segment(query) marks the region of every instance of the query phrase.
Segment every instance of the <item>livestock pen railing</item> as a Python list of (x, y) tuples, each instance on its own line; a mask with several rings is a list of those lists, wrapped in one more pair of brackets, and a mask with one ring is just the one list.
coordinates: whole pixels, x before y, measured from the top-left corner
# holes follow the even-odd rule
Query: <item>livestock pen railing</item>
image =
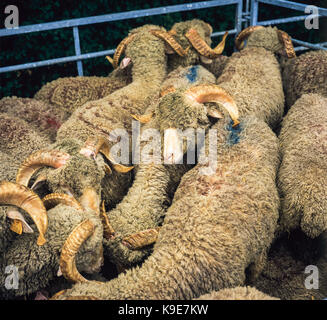
[(3, 67), (0, 68), (0, 73), (40, 67), (61, 63), (77, 61), (77, 65), (78, 75), (83, 76), (83, 66), (82, 61), (86, 59), (94, 58), (113, 54), (115, 50), (113, 49), (83, 54), (81, 53), (79, 33), (79, 27), (89, 25), (100, 23), (118, 21), (158, 15), (209, 8), (231, 5), (236, 5), (235, 20), (234, 29), (213, 33), (211, 37), (216, 37), (222, 35), (227, 31), (230, 34), (236, 34), (242, 30), (242, 8), (243, 0), (214, 0), (212, 1), (207, 1), (190, 3), (140, 10), (131, 11), (84, 18), (66, 20), (20, 27), (13, 29), (0, 29), (0, 37), (52, 30), (57, 29), (72, 28), (75, 48), (75, 55), (71, 56), (35, 62)]
[[(209, 8), (213, 8), (230, 5), (236, 5), (234, 29), (215, 32), (213, 32), (212, 37), (217, 37), (224, 34), (226, 31), (230, 34), (236, 34), (240, 32), (243, 26), (254, 25), (272, 25), (305, 20), (309, 15), (305, 15), (287, 18), (262, 21), (258, 21), (259, 8), (259, 4), (262, 3), (291, 9), (304, 12), (307, 5), (301, 4), (295, 2), (280, 0), (246, 0), (244, 11), (243, 8), (243, 0), (214, 0), (208, 1), (188, 3), (163, 7), (117, 13), (83, 18), (73, 19), (32, 25), (9, 29), (0, 29), (0, 37), (12, 36), (17, 35), (58, 29), (71, 28), (74, 40), (75, 54), (76, 55), (9, 66), (0, 67), (0, 73), (9, 72), (46, 66), (62, 63), (72, 62), (76, 62), (78, 75), (83, 76), (83, 60), (114, 54), (114, 49), (106, 50), (88, 53), (81, 53), (79, 31), (79, 27), (94, 24), (146, 17), (165, 14)], [(327, 42), (315, 44), (308, 42), (302, 41), (292, 38), (294, 43), (300, 45), (294, 49), (298, 51), (310, 48), (327, 50)], [(327, 9), (322, 8), (318, 8), (318, 16), (327, 16)]]
[[(266, 4), (281, 7), (298, 11), (305, 13), (305, 11), (308, 6), (307, 4), (302, 4), (294, 2), (282, 0), (251, 0), (251, 10), (249, 10), (250, 1), (247, 0), (246, 7), (247, 11), (245, 16), (243, 15), (250, 25), (263, 25), (261, 26), (274, 25), (288, 23), (306, 20), (308, 18), (308, 14), (304, 15), (285, 18), (268, 20), (264, 21), (258, 21), (259, 9), (259, 3)], [(309, 48), (314, 49), (327, 50), (327, 42), (323, 42), (315, 44), (309, 43), (311, 42), (301, 41), (292, 37), (292, 42), (301, 46), (295, 47), (295, 51), (305, 50)], [(317, 11), (317, 18), (323, 17), (327, 17), (327, 8), (315, 7)], [(312, 14), (312, 18), (315, 16)]]

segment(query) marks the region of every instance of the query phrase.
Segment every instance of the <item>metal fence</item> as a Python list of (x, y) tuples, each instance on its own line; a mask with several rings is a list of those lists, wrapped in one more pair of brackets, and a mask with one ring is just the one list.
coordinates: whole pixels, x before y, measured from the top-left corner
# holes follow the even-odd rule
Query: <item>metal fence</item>
[[(113, 54), (115, 50), (113, 49), (88, 53), (81, 53), (79, 33), (79, 27), (101, 23), (125, 20), (158, 15), (209, 8), (213, 8), (230, 5), (236, 5), (234, 29), (230, 30), (226, 30), (218, 32), (213, 32), (212, 37), (217, 37), (224, 34), (226, 31), (230, 34), (237, 34), (245, 27), (249, 25), (272, 25), (300, 21), (306, 19), (308, 15), (264, 21), (258, 21), (259, 8), (259, 4), (263, 3), (304, 12), (306, 5), (296, 3), (291, 1), (275, 0), (246, 0), (244, 10), (243, 9), (243, 0), (213, 0), (211, 1), (196, 2), (142, 10), (138, 10), (98, 16), (45, 23), (19, 27), (14, 29), (0, 29), (0, 37), (3, 37), (58, 29), (71, 28), (74, 40), (75, 52), (74, 56), (63, 57), (41, 61), (2, 67), (0, 69), (1, 73), (34, 68), (56, 64), (76, 61), (78, 73), (81, 77), (83, 74), (83, 60)], [(292, 39), (294, 43), (300, 45), (295, 50), (304, 50), (309, 48), (316, 49), (323, 49), (327, 50), (327, 43), (314, 44), (302, 41), (296, 39)], [(327, 16), (327, 9), (319, 8), (319, 16)]]

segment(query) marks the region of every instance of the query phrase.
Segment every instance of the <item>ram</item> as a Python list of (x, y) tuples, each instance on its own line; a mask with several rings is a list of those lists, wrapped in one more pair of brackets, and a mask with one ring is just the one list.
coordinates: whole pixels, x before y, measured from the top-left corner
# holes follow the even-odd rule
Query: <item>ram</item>
[[(159, 30), (156, 26), (147, 25), (131, 31), (129, 37), (122, 42), (121, 50), (117, 50), (117, 56), (113, 59), (119, 59), (119, 53), (126, 48), (126, 55), (133, 63), (132, 73), (134, 82), (125, 87), (100, 100), (89, 102), (76, 110), (69, 119), (59, 129), (56, 143), (50, 147), (48, 151), (29, 157), (23, 164), (23, 169), (19, 173), (18, 181), (27, 184), (31, 173), (26, 174), (30, 167), (42, 163), (60, 169), (43, 171), (40, 179), (46, 180), (51, 192), (67, 192), (72, 194), (77, 198), (83, 194), (85, 189), (92, 189), (93, 194), (97, 194), (99, 202), (93, 205), (98, 208), (100, 200), (100, 193), (102, 188), (104, 198), (111, 207), (121, 200), (130, 184), (131, 174), (125, 172), (132, 168), (123, 168), (110, 157), (108, 150), (110, 144), (115, 144), (109, 141), (109, 135), (116, 129), (124, 129), (130, 135), (133, 114), (142, 114), (151, 98), (157, 93), (166, 75), (166, 65), (165, 42), (153, 34), (153, 30)], [(56, 150), (62, 153), (66, 153), (65, 157), (70, 159), (63, 165), (51, 158), (49, 163), (43, 161), (52, 150)], [(112, 170), (104, 161), (102, 157), (96, 157), (101, 150), (116, 170)], [(103, 138), (109, 143), (102, 144)], [(165, 30), (159, 29), (164, 34)], [(106, 176), (106, 172), (111, 173)]]
[[(28, 188), (8, 182), (2, 182), (0, 192), (0, 198), (3, 203), (9, 202), (26, 210), (33, 213), (39, 223), (42, 215), (47, 217), (48, 225), (45, 236), (46, 242), (42, 244), (36, 242), (36, 232), (26, 234), (13, 241), (4, 254), (4, 258), (1, 262), (0, 285), (0, 296), (7, 298), (31, 294), (47, 286), (50, 281), (62, 273), (66, 279), (73, 281), (87, 281), (76, 269), (89, 273), (98, 272), (103, 262), (103, 251), (102, 247), (103, 229), (101, 219), (90, 208), (85, 208), (73, 198), (67, 195), (53, 194), (47, 196), (42, 200)], [(4, 285), (6, 276), (5, 269), (8, 265), (15, 266), (19, 283), (14, 291)], [(46, 212), (46, 208), (51, 209)]]
[[(108, 218), (113, 226), (113, 230), (117, 230), (117, 235), (105, 241), (106, 252), (116, 263), (128, 267), (137, 262), (152, 249), (147, 246), (155, 240), (158, 232), (156, 228), (170, 201), (167, 192), (169, 184), (175, 185), (179, 182), (180, 176), (187, 168), (180, 165), (174, 166), (168, 165), (147, 165), (141, 166), (141, 170), (137, 173), (134, 185), (121, 203), (113, 210), (108, 212)], [(229, 60), (218, 82), (221, 88), (226, 88), (227, 92), (223, 90), (217, 91), (228, 99), (229, 92), (234, 96), (240, 115), (254, 115), (270, 124), (276, 126), (281, 119), (284, 107), (284, 97), (279, 66), (274, 54), (263, 48), (248, 48), (239, 53), (235, 53)], [(167, 80), (163, 87), (170, 89), (162, 91), (170, 92), (160, 102), (156, 111), (158, 126), (163, 133), (165, 129), (176, 128), (183, 130), (199, 127), (208, 129), (210, 124), (204, 115), (208, 112), (209, 118), (220, 112), (217, 108), (202, 105), (202, 109), (196, 105), (190, 104), (190, 100), (184, 99), (182, 91), (172, 93), (172, 87)], [(210, 95), (204, 91), (210, 87), (195, 87), (185, 94), (194, 96), (198, 91), (198, 102)], [(177, 26), (184, 27), (181, 32), (190, 27), (189, 23), (181, 23)], [(196, 75), (196, 70), (200, 67), (192, 66), (189, 73)], [(245, 79), (248, 74), (251, 81)], [(152, 179), (148, 179), (150, 172)]]
[(63, 292), (56, 298), (63, 299), (68, 296), (94, 296), (101, 299), (191, 299), (212, 291), (244, 284), (247, 268), (253, 278), (260, 272), (265, 262), (266, 252), (270, 245), (277, 225), (279, 201), (275, 183), (276, 174), (279, 163), (277, 137), (264, 122), (253, 117), (243, 117), (237, 127), (228, 117), (220, 121), (212, 127), (218, 134), (217, 144), (205, 142), (211, 151), (217, 151), (214, 174), (206, 175), (202, 172), (208, 166), (200, 163), (184, 175), (174, 197), (172, 205), (168, 209), (151, 256), (139, 267), (128, 270), (107, 283), (99, 284), (92, 282), (74, 285), (72, 289)]
[(327, 217), (326, 212), (327, 206), (326, 187), (325, 189), (326, 177), (326, 168), (325, 163), (326, 159), (327, 117), (327, 98), (317, 94), (304, 94), (297, 100), (283, 120), (281, 132), (279, 137), (281, 148), (282, 161), (278, 176), (278, 183), (281, 194), (282, 202), (281, 222), (280, 223), (282, 230), (290, 231), (298, 227), (308, 236), (312, 238), (318, 237), (321, 233), (327, 231)]
[(176, 23), (172, 27), (170, 32), (173, 36), (181, 45), (187, 51), (187, 55), (183, 57), (179, 56), (175, 53), (168, 56), (168, 71), (172, 70), (180, 66), (196, 65), (200, 64), (206, 68), (217, 77), (220, 75), (227, 62), (228, 58), (229, 57), (221, 55), (224, 49), (227, 33), (224, 36), (221, 42), (213, 49), (210, 47), (212, 42), (210, 37), (213, 30), (210, 24), (197, 19)]
[(0, 100), (0, 112), (5, 113), (17, 119), (22, 119), (29, 123), (32, 129), (50, 142), (54, 142), (57, 132), (61, 125), (66, 119), (66, 114), (55, 107), (54, 106), (38, 100), (29, 98), (22, 98), (13, 96), (15, 97), (5, 97)]
[(283, 80), (286, 97), (286, 102), (289, 109), (303, 93), (316, 93), (327, 97), (327, 50), (319, 50), (317, 51), (310, 51), (301, 55), (294, 59), (290, 59), (283, 67)]
[[(250, 27), (242, 31), (236, 38), (236, 45), (241, 51), (235, 53), (229, 58), (221, 76), (217, 80), (217, 84), (226, 90), (233, 96), (241, 114), (253, 114), (267, 123), (274, 129), (278, 126), (282, 118), (284, 110), (284, 97), (280, 67), (277, 59), (278, 53), (284, 53), (286, 47), (290, 57), (294, 49), (287, 35), (283, 31), (269, 27), (265, 28), (260, 26), (258, 27)], [(248, 37), (247, 47), (243, 49), (243, 42)], [(283, 35), (283, 41), (280, 40), (279, 34)]]
[[(27, 156), (31, 152), (46, 147), (50, 142), (44, 138), (40, 137), (38, 133), (25, 121), (9, 115), (0, 112), (0, 181), (4, 180), (13, 181), (15, 180), (17, 170), (19, 167), (23, 158)], [(9, 229), (17, 230), (12, 223), (12, 219), (16, 218), (23, 219), (23, 216), (18, 211), (13, 209), (13, 207), (4, 207), (0, 206), (0, 249), (1, 255), (4, 253), (8, 245), (15, 237), (15, 233)]]
[[(136, 173), (133, 184), (124, 198), (115, 208), (106, 214), (112, 227), (112, 233), (104, 240), (105, 254), (120, 267), (130, 267), (142, 261), (152, 250), (151, 244), (155, 241), (158, 231), (158, 227), (162, 222), (165, 212), (171, 201), (170, 198), (177, 186), (183, 174), (193, 166), (189, 164), (164, 165), (163, 161), (160, 142), (155, 147), (159, 148), (159, 155), (150, 154), (142, 158), (139, 165), (135, 165)], [(151, 121), (143, 126), (141, 136), (145, 137), (146, 132), (153, 135), (153, 129), (163, 137), (165, 129), (173, 128), (186, 129), (191, 127), (195, 129), (200, 128), (204, 130), (210, 127), (210, 117), (215, 117), (215, 107), (209, 108), (202, 105), (193, 106), (182, 102), (183, 92), (190, 86), (201, 84), (215, 84), (215, 77), (202, 66), (179, 67), (168, 75), (162, 86), (160, 99), (149, 106), (145, 118), (152, 114)], [(149, 137), (138, 145), (141, 154), (149, 142)], [(182, 118), (183, 126), (179, 125)]]
[(126, 68), (119, 68), (115, 70), (107, 77), (98, 77), (94, 76), (88, 77), (75, 77), (59, 78), (44, 85), (34, 96), (35, 99), (40, 100), (55, 107), (66, 114), (66, 120), (77, 108), (90, 101), (100, 99), (127, 85), (132, 82), (131, 71), (131, 65)]

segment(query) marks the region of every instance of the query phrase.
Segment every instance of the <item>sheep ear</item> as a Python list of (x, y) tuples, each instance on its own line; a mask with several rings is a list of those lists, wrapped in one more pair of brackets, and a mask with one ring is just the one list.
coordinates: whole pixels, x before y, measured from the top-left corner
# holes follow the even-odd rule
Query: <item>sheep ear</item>
[(223, 113), (215, 108), (213, 107), (208, 107), (207, 111), (207, 115), (213, 118), (218, 119), (223, 119), (224, 117)]
[(57, 277), (61, 277), (63, 274), (61, 270), (60, 265), (57, 272)]
[(124, 69), (129, 65), (133, 62), (132, 61), (130, 58), (126, 57), (121, 61), (121, 62), (119, 66), (120, 69)]
[(165, 44), (165, 53), (168, 54), (174, 54), (175, 52), (171, 46), (166, 43)]
[(11, 225), (10, 229), (18, 234), (27, 233), (33, 233), (34, 231), (28, 224), (21, 213), (19, 211), (15, 210), (10, 210), (7, 212), (7, 216), (9, 219), (13, 219), (12, 225)]
[(36, 190), (45, 184), (46, 180), (47, 180), (45, 175), (40, 175), (35, 181), (31, 187), (31, 188), (33, 191)]
[(206, 57), (202, 55), (200, 55), (200, 59), (202, 63), (206, 64), (210, 64), (214, 61), (213, 60)]

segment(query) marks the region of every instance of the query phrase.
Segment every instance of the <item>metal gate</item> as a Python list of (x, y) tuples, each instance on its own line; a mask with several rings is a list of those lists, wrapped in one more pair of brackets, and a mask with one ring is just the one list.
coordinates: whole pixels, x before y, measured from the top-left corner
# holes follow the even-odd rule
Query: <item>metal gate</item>
[[(97, 16), (91, 17), (74, 19), (24, 26), (13, 29), (0, 29), (0, 37), (10, 36), (35, 32), (39, 32), (56, 29), (71, 28), (74, 40), (75, 52), (74, 56), (63, 57), (52, 59), (9, 66), (1, 67), (0, 73), (9, 72), (46, 66), (63, 63), (76, 61), (78, 75), (83, 76), (83, 60), (113, 54), (115, 50), (113, 49), (83, 54), (80, 47), (79, 26), (91, 25), (99, 23), (118, 21), (165, 14), (209, 8), (213, 8), (230, 5), (236, 5), (234, 29), (221, 31), (219, 32), (213, 32), (212, 37), (217, 37), (223, 35), (226, 31), (230, 34), (237, 34), (245, 27), (249, 25), (272, 25), (284, 23), (289, 23), (304, 20), (308, 17), (307, 15), (264, 21), (258, 21), (258, 16), (260, 8), (259, 4), (263, 3), (303, 12), (308, 5), (300, 4), (295, 2), (280, 0), (246, 0), (243, 9), (243, 0), (215, 0), (211, 1), (196, 2), (142, 10), (138, 10)], [(294, 49), (298, 51), (310, 48), (327, 50), (327, 42), (316, 44), (302, 41), (292, 38), (293, 42), (299, 45)], [(319, 8), (319, 16), (327, 16), (327, 9)]]

